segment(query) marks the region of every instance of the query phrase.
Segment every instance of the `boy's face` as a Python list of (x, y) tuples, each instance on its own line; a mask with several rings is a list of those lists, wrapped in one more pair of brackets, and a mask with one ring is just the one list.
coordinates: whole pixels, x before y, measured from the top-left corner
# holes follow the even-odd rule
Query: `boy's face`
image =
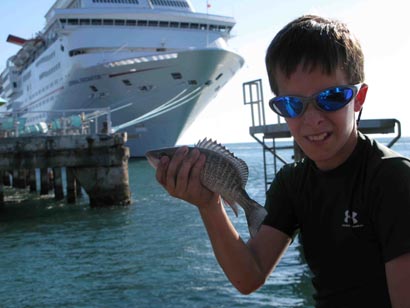
[[(314, 104), (309, 103), (304, 113), (300, 116), (296, 118), (286, 118), (286, 121), (293, 136), (306, 155), (315, 162), (318, 168), (322, 170), (327, 170), (334, 169), (345, 161), (353, 151), (357, 142), (357, 133), (355, 116), (355, 112), (359, 111), (364, 102), (365, 95), (360, 95), (360, 99), (358, 96), (343, 108), (333, 112), (325, 112), (318, 109)], [(325, 89), (330, 87), (349, 84), (345, 75), (342, 71), (338, 69), (331, 75), (327, 75), (323, 73), (321, 67), (316, 68), (312, 71), (306, 71), (299, 65), (296, 71), (288, 78), (281, 72), (277, 72), (276, 76), (279, 91), (278, 95), (292, 95), (308, 97)]]

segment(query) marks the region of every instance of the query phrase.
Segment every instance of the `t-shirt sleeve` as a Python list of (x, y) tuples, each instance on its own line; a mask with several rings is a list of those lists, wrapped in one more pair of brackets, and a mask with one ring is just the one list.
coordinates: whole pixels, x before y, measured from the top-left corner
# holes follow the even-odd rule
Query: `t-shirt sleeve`
[(294, 210), (294, 202), (289, 194), (287, 187), (289, 184), (290, 178), (284, 169), (281, 169), (277, 174), (268, 191), (265, 206), (268, 213), (263, 223), (264, 224), (275, 228), (283, 232), (292, 238), (294, 236), (297, 229), (297, 222)]
[(376, 205), (375, 218), (375, 225), (383, 256), (385, 263), (410, 251), (410, 161), (399, 158), (392, 158), (385, 161), (379, 174), (381, 181), (376, 185), (374, 201)]

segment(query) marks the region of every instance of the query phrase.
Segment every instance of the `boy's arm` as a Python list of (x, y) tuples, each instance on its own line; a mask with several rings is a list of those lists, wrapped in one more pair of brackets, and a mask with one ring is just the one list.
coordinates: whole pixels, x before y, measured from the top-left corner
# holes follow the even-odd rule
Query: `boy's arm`
[(219, 196), (205, 188), (200, 181), (200, 173), (205, 162), (205, 157), (196, 150), (189, 152), (186, 146), (178, 149), (171, 160), (165, 157), (161, 161), (156, 174), (157, 179), (171, 195), (191, 203), (197, 206), (211, 241), (216, 258), (230, 281), (241, 293), (248, 294), (260, 287), (269, 275), (292, 240), (285, 234), (273, 228), (263, 225), (257, 235), (246, 244), (241, 238), (233, 226), (222, 205)]
[(213, 247), (214, 253), (221, 267), (232, 284), (243, 294), (249, 294), (256, 290), (264, 284), (269, 275), (278, 263), (284, 252), (290, 244), (291, 240), (287, 235), (271, 227), (263, 226), (254, 238), (250, 239), (247, 244), (243, 241), (231, 223), (222, 205), (214, 209), (200, 209), (200, 213)]
[(390, 261), (385, 264), (386, 274), (389, 292), (393, 308), (410, 308), (410, 252), (394, 259)]

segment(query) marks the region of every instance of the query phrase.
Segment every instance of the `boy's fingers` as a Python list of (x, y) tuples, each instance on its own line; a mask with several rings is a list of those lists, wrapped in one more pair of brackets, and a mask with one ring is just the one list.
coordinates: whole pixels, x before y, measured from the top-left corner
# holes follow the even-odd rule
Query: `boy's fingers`
[(200, 174), (203, 167), (205, 163), (206, 157), (204, 154), (199, 153), (198, 157), (195, 163), (192, 168), (190, 176), (191, 180), (195, 182), (196, 181), (200, 181)]
[(159, 183), (164, 186), (166, 185), (166, 178), (168, 165), (170, 160), (169, 157), (165, 156), (163, 156), (160, 160), (160, 162), (157, 168), (156, 173), (156, 178)]
[(165, 177), (166, 184), (168, 191), (172, 191), (175, 189), (177, 176), (182, 162), (187, 154), (189, 150), (188, 147), (184, 146), (179, 148), (178, 148), (172, 158), (168, 165), (167, 173)]
[(199, 150), (195, 149), (190, 152), (182, 162), (178, 175), (176, 186), (176, 190), (182, 193), (185, 192), (188, 185), (191, 181), (191, 176), (190, 176), (192, 168), (197, 160), (200, 154)]

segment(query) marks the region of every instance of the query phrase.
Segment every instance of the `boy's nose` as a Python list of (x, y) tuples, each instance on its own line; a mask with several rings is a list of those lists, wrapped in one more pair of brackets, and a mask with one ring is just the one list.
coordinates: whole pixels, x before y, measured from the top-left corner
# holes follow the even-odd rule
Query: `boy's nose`
[(305, 124), (316, 126), (322, 123), (324, 119), (323, 114), (324, 112), (317, 108), (315, 104), (311, 102), (307, 105), (307, 106), (305, 111), (303, 115), (303, 120)]

